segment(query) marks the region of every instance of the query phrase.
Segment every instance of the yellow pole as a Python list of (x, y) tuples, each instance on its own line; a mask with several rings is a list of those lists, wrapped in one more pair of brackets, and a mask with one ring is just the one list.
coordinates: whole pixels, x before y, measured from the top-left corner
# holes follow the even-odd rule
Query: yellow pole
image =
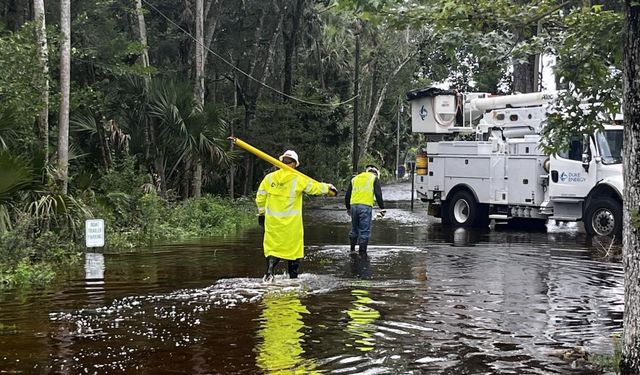
[[(275, 158), (256, 148), (236, 137), (228, 137), (234, 144), (243, 149), (262, 159), (275, 166), (286, 170), (294, 173), (311, 180), (317, 182), (316, 180), (295, 169)], [(335, 192), (329, 189), (328, 196), (335, 196)]]

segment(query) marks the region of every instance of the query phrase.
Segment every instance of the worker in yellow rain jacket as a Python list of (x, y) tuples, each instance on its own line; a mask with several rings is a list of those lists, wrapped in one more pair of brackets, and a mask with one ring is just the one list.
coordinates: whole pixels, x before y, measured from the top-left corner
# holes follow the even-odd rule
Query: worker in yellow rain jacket
[[(257, 192), (256, 201), (259, 213), (259, 222), (265, 229), (263, 244), (264, 252), (267, 262), (267, 268), (264, 278), (265, 282), (273, 280), (275, 267), (281, 259), (286, 259), (288, 263), (288, 273), (290, 278), (297, 278), (300, 262), (304, 255), (304, 236), (302, 214), (302, 197), (303, 193), (310, 195), (328, 194), (330, 190), (337, 194), (336, 188), (331, 184), (317, 182), (287, 170), (281, 169), (267, 175), (262, 181)], [(300, 165), (297, 153), (288, 149), (284, 154), (279, 157), (280, 161), (295, 169)]]
[(345, 194), (345, 205), (352, 222), (352, 228), (349, 235), (351, 252), (354, 252), (356, 244), (359, 244), (359, 253), (366, 253), (371, 230), (372, 212), (372, 208), (374, 204), (374, 198), (381, 210), (379, 214), (382, 218), (385, 213), (381, 186), (378, 169), (372, 165), (367, 165), (364, 171), (353, 178), (350, 183)]

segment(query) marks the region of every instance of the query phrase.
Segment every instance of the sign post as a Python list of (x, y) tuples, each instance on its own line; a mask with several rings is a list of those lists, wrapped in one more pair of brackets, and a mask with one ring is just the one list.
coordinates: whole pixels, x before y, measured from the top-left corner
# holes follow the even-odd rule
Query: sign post
[(104, 247), (105, 243), (104, 224), (104, 219), (88, 219), (85, 223), (85, 240), (87, 248), (96, 247)]

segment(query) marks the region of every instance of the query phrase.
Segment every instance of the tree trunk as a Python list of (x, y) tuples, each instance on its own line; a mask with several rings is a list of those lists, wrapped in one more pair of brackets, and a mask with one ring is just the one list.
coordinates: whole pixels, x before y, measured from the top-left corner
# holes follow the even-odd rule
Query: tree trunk
[[(138, 35), (139, 41), (143, 47), (143, 51), (141, 57), (143, 67), (148, 68), (150, 65), (148, 50), (148, 46), (146, 26), (142, 4), (142, 0), (136, 0), (135, 8), (137, 17), (138, 29)], [(150, 81), (150, 77), (148, 74), (144, 77), (147, 90), (149, 87)]]
[(287, 27), (284, 28), (283, 37), (284, 50), (285, 54), (284, 59), (284, 79), (283, 92), (287, 95), (291, 95), (293, 91), (293, 56), (295, 51), (298, 32), (301, 17), (303, 12), (305, 0), (297, 0), (294, 5), (294, 9), (292, 11), (287, 23)]
[(202, 179), (203, 171), (203, 164), (201, 158), (198, 157), (195, 162), (193, 181), (193, 198), (201, 198), (202, 185), (203, 177)]
[(44, 0), (34, 0), (34, 17), (36, 24), (36, 32), (38, 48), (39, 62), (41, 66), (43, 79), (40, 96), (42, 108), (39, 113), (37, 119), (37, 133), (40, 150), (43, 152), (45, 165), (48, 164), (49, 159), (48, 156), (49, 151), (48, 146), (49, 131), (48, 118), (49, 113), (48, 109), (49, 103), (49, 79), (48, 56), (48, 48), (45, 15)]
[(70, 0), (61, 0), (60, 5), (61, 10), (60, 15), (61, 32), (60, 63), (60, 90), (61, 98), (60, 100), (58, 146), (58, 184), (60, 189), (63, 194), (67, 193), (68, 186), (69, 132), (69, 108), (70, 86)]
[(196, 45), (195, 46), (195, 79), (194, 96), (197, 102), (200, 106), (204, 106), (204, 37), (204, 11), (203, 0), (195, 0), (196, 9), (195, 14)]
[[(534, 72), (538, 69), (535, 69), (536, 59), (535, 55), (528, 55), (525, 63), (513, 63), (513, 72), (512, 76), (513, 82), (512, 92), (528, 93), (533, 92), (538, 88), (535, 85)], [(526, 40), (535, 35), (537, 31), (537, 24), (531, 28), (531, 26), (516, 30), (514, 30), (518, 41)], [(515, 0), (515, 4), (525, 5), (530, 3), (530, 0)]]
[(352, 172), (355, 176), (358, 170), (359, 155), (358, 144), (359, 118), (358, 120), (359, 108), (359, 96), (360, 92), (359, 86), (360, 52), (360, 47), (359, 32), (355, 34), (356, 41), (355, 62), (354, 85), (354, 99), (353, 126), (353, 131), (352, 138), (353, 136), (352, 155)]
[[(260, 65), (260, 69), (256, 71), (255, 76), (261, 76), (261, 82), (264, 86), (272, 70), (274, 63), (276, 52), (276, 45), (282, 28), (283, 20), (283, 15), (281, 15), (276, 27), (275, 28), (267, 50), (267, 55), (265, 61), (265, 63)], [(259, 100), (262, 92), (261, 87), (263, 86), (257, 86), (256, 100)]]
[(107, 170), (111, 169), (112, 165), (111, 150), (109, 144), (109, 136), (107, 130), (108, 123), (106, 119), (102, 119), (99, 123), (96, 123), (97, 133), (100, 145), (100, 150), (104, 165)]
[[(263, 82), (269, 63), (270, 56), (275, 47), (276, 38), (282, 24), (282, 15), (279, 11), (277, 3), (273, 2), (274, 9), (276, 14), (280, 13), (280, 19), (276, 25), (270, 41), (266, 49), (260, 49), (265, 44), (260, 42), (261, 36), (266, 34), (265, 27), (268, 12), (263, 9), (259, 19), (259, 23), (255, 33), (253, 44), (249, 56), (253, 56), (249, 66), (248, 73), (257, 81), (255, 82), (245, 77), (243, 86), (238, 85), (236, 92), (241, 96), (243, 105), (245, 109), (245, 117), (241, 134), (247, 134), (252, 127), (252, 123), (256, 116), (257, 102), (261, 92), (262, 86), (256, 82)], [(243, 196), (249, 194), (253, 187), (253, 165), (251, 156), (246, 156), (245, 163), (245, 176), (243, 188)]]
[[(146, 27), (146, 23), (142, 6), (142, 0), (136, 0), (135, 7), (137, 18), (138, 35), (139, 41), (143, 47), (143, 51), (140, 57), (144, 68), (148, 68), (150, 65)], [(150, 169), (152, 176), (155, 174), (151, 158), (152, 141), (155, 137), (151, 134), (154, 130), (152, 121), (149, 118), (141, 120), (144, 121), (143, 137), (144, 139), (144, 158), (147, 165)], [(145, 94), (148, 94), (151, 83), (151, 78), (149, 74), (145, 74), (144, 79)]]
[[(218, 22), (220, 18), (218, 15), (220, 12), (220, 6), (223, 2), (219, 0), (208, 1), (204, 16), (204, 19), (208, 20), (208, 24), (204, 40), (204, 44), (207, 48), (211, 48), (215, 40), (214, 36), (217, 29)], [(207, 60), (209, 54), (205, 51), (203, 55), (203, 65), (206, 66)], [(213, 14), (214, 15), (210, 16), (212, 8), (213, 10)]]
[[(195, 13), (196, 33), (195, 58), (195, 75), (194, 98), (200, 110), (204, 107), (204, 57), (204, 7), (203, 0), (195, 0), (196, 9)], [(201, 197), (203, 166), (201, 156), (196, 155), (193, 175), (193, 196), (197, 198)], [(196, 154), (201, 150), (195, 150)]]
[(640, 213), (638, 209), (640, 205), (640, 153), (640, 79), (640, 12), (640, 4), (632, 0), (625, 0), (625, 11), (623, 56), (623, 92), (624, 136), (623, 167), (624, 181), (623, 218), (623, 263), (625, 278), (625, 302), (623, 327), (623, 349), (620, 367), (622, 375), (640, 375), (640, 232), (639, 223)]
[(526, 93), (534, 92), (536, 90), (534, 77), (536, 69), (535, 70), (536, 59), (535, 55), (531, 55), (527, 57), (527, 62), (522, 64), (514, 64), (513, 69), (513, 92)]
[(387, 92), (390, 83), (400, 71), (411, 59), (413, 55), (411, 55), (401, 62), (393, 72), (388, 78), (383, 87), (379, 96), (377, 103), (370, 120), (365, 132), (364, 139), (362, 143), (362, 149), (360, 155), (361, 156), (365, 155), (367, 151), (370, 139), (377, 120)]
[(317, 78), (320, 84), (320, 86), (323, 90), (327, 87), (325, 87), (324, 76), (324, 69), (322, 56), (321, 51), (320, 44), (318, 40), (315, 40), (315, 46), (318, 72), (317, 70)]

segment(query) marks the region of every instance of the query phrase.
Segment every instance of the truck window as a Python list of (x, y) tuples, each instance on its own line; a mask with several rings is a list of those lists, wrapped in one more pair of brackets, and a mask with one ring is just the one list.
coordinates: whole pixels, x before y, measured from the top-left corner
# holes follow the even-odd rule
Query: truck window
[(622, 129), (610, 129), (603, 132), (597, 132), (596, 138), (602, 159), (603, 164), (617, 164), (622, 163), (623, 134)]
[(582, 137), (572, 137), (570, 142), (570, 146), (568, 150), (564, 150), (558, 153), (559, 157), (566, 159), (578, 161), (582, 161), (583, 146), (583, 142)]

